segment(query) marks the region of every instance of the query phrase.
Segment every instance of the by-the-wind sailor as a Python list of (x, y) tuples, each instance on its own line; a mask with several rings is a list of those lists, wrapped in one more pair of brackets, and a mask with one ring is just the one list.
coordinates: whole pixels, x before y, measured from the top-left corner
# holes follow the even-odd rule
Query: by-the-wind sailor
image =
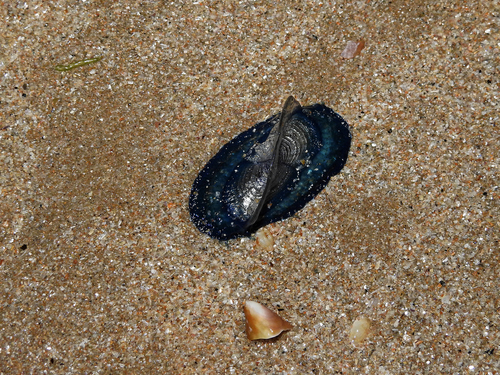
[(286, 101), (282, 111), (242, 133), (225, 145), (206, 165), (194, 181), (189, 202), (190, 215), (193, 222), (199, 230), (216, 239), (227, 240), (242, 236), (248, 236), (267, 224), (289, 217), (301, 209), (325, 187), (331, 177), (340, 172), (346, 162), (351, 142), (351, 136), (348, 125), (343, 118), (325, 105), (319, 104), (303, 107), (291, 96)]

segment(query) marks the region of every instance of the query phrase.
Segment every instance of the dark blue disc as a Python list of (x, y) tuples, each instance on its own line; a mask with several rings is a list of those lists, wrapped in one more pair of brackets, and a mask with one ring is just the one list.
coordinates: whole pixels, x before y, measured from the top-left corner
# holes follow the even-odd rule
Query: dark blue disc
[(343, 118), (325, 105), (319, 104), (303, 107), (292, 97), (288, 97), (282, 112), (269, 118), (237, 136), (223, 147), (206, 165), (194, 181), (189, 202), (191, 219), (198, 229), (211, 237), (221, 240), (227, 240), (243, 236), (248, 236), (267, 224), (290, 217), (301, 209), (321, 191), (328, 183), (330, 178), (340, 172), (346, 162), (351, 142), (351, 136), (348, 125)]

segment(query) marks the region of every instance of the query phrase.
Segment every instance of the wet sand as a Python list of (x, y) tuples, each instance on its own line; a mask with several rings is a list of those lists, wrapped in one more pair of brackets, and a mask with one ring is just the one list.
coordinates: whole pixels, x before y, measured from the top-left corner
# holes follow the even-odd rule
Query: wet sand
[[(329, 373), (404, 374), (496, 374), (500, 366), (499, 145), (500, 7), (498, 1), (467, 5), (460, 1), (254, 2), (193, 2), (169, 4), (136, 1), (100, 2), (36, 1), (1, 5), (0, 48), (0, 232), (0, 373), (325, 374)], [(187, 204), (192, 182), (205, 163), (231, 138), (280, 110), (287, 95), (293, 95), (304, 105), (323, 102), (342, 115), (351, 126), (353, 141), (347, 165), (311, 203), (293, 217), (266, 227), (275, 244), (263, 248), (252, 237), (220, 243), (199, 232), (190, 221)], [(245, 335), (243, 301), (260, 301), (294, 325), (292, 330), (271, 341), (250, 342)], [(371, 320), (370, 334), (360, 345), (349, 340), (350, 327), (359, 316)], [(367, 42), (360, 55), (350, 60), (339, 57), (349, 41)], [(101, 56), (103, 60), (62, 73), (53, 66)]]

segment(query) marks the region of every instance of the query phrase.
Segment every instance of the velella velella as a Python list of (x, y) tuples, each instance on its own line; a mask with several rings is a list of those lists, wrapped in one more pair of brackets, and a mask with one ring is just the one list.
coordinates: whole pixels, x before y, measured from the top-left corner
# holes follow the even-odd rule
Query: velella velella
[(286, 101), (281, 112), (243, 132), (222, 147), (219, 151), (205, 166), (198, 175), (193, 184), (189, 201), (189, 208), (192, 221), (199, 230), (213, 238), (221, 240), (228, 240), (239, 237), (249, 236), (265, 225), (288, 218), (301, 209), (327, 185), (331, 177), (339, 173), (346, 163), (351, 143), (351, 136), (347, 122), (330, 108), (320, 103), (303, 107), (291, 95)]

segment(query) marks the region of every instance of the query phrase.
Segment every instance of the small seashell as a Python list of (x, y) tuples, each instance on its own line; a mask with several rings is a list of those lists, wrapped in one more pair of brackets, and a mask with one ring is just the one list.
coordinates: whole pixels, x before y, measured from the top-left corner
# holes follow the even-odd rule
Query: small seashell
[(347, 45), (341, 54), (341, 58), (342, 57), (346, 59), (351, 59), (360, 54), (362, 49), (366, 46), (364, 40), (360, 40), (359, 42), (355, 42), (351, 41), (348, 42)]
[(284, 331), (292, 329), (293, 327), (290, 323), (286, 321), (274, 312), (270, 310), (266, 307), (256, 302), (250, 301), (245, 301), (244, 310), (246, 321), (246, 330), (247, 336), (250, 340), (269, 339), (277, 336)]
[(271, 251), (273, 248), (274, 242), (274, 238), (273, 236), (268, 229), (264, 227), (259, 230), (256, 235), (256, 241), (258, 245), (262, 248), (267, 251)]
[(355, 344), (359, 344), (364, 341), (365, 337), (366, 338), (370, 331), (371, 324), (370, 320), (364, 317), (362, 317), (355, 320), (352, 326), (349, 334), (350, 340), (354, 342)]

